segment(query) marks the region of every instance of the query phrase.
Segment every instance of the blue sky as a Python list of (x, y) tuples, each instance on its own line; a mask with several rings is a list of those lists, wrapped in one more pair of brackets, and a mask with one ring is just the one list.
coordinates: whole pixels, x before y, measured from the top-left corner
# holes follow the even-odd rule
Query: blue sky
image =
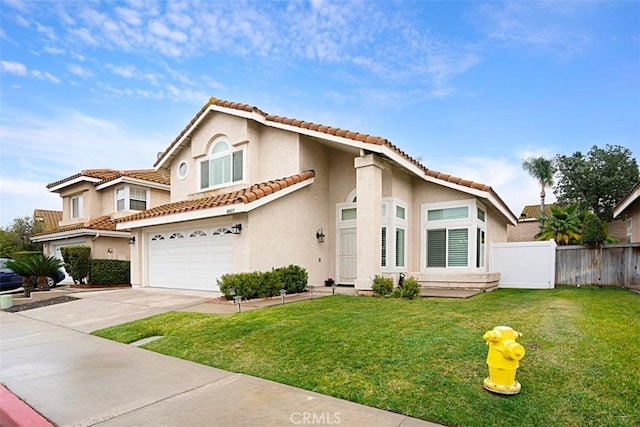
[(34, 208), (61, 209), (59, 196), (47, 192), (45, 185), (88, 168), (151, 168), (157, 152), (163, 151), (211, 96), (251, 104), (267, 112), (383, 136), (433, 169), (492, 185), (517, 216), (524, 205), (539, 203), (537, 183), (522, 171), (521, 160), (532, 155), (550, 156), (588, 150), (594, 145), (618, 144), (630, 148), (637, 159), (640, 152), (640, 1), (582, 2), (284, 1), (39, 1), (0, 0), (0, 142), (2, 150), (0, 176), (0, 225), (7, 226), (18, 216), (31, 215)]

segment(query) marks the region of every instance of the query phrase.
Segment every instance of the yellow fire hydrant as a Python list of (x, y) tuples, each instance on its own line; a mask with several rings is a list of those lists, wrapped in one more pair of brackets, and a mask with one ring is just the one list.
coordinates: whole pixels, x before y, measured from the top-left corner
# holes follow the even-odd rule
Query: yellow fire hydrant
[(523, 335), (507, 326), (498, 326), (491, 330), (486, 332), (483, 337), (489, 347), (487, 358), (487, 363), (489, 367), (489, 376), (484, 381), (484, 388), (494, 393), (510, 395), (519, 393), (521, 389), (521, 384), (515, 380), (516, 371), (519, 366), (519, 361), (525, 356), (525, 348), (515, 340)]

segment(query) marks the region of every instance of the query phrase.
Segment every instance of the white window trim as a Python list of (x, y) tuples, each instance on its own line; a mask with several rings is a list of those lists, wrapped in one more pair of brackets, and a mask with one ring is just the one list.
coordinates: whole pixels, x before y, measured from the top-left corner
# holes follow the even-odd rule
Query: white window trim
[[(178, 166), (176, 169), (176, 175), (179, 180), (184, 180), (189, 174), (190, 168), (189, 163), (185, 160), (179, 162)], [(183, 163), (186, 167), (186, 170), (184, 174), (180, 174), (180, 168)]]
[[(115, 204), (115, 212), (135, 211), (139, 211), (130, 208), (131, 194), (131, 188), (134, 188), (146, 191), (145, 192), (146, 209), (150, 209), (150, 193), (149, 189), (143, 187), (137, 186), (124, 185), (124, 186), (117, 186), (114, 192)], [(118, 210), (118, 190), (124, 189), (124, 206), (122, 210)]]
[[(78, 218), (82, 218), (84, 215), (83, 200), (83, 196), (84, 195), (80, 194), (75, 196), (70, 197), (70, 217), (73, 219)], [(78, 200), (78, 215), (74, 215), (74, 211), (73, 206), (74, 200)]]
[[(487, 229), (488, 213), (486, 207), (475, 199), (466, 199), (453, 201), (436, 203), (421, 204), (420, 261), (420, 268), (422, 273), (442, 273), (454, 271), (459, 271), (482, 272), (486, 271), (487, 259), (488, 236)], [(447, 229), (458, 229), (461, 228), (468, 228), (468, 243), (467, 266), (461, 267), (427, 267), (427, 230)], [(429, 210), (450, 208), (468, 206), (468, 218), (462, 219), (432, 221), (428, 221), (427, 214)], [(483, 229), (485, 233), (484, 262), (485, 266), (480, 268), (476, 267), (477, 228)], [(485, 212), (485, 221), (482, 221), (477, 218), (477, 207)]]
[[(406, 271), (408, 262), (407, 257), (407, 251), (409, 235), (407, 229), (409, 214), (409, 210), (406, 202), (400, 200), (395, 198), (384, 198), (381, 204), (386, 206), (386, 216), (382, 216), (381, 226), (387, 228), (386, 241), (387, 245), (386, 250), (386, 266), (379, 265), (382, 272), (402, 272)], [(404, 266), (396, 266), (396, 229), (403, 229), (405, 233), (404, 249)], [(396, 216), (396, 209), (398, 206), (404, 208), (405, 212), (405, 218), (401, 219)], [(382, 257), (380, 253), (380, 261)]]
[[(247, 155), (247, 150), (243, 147), (237, 148), (241, 145), (244, 146), (244, 143), (233, 144), (224, 136), (219, 136), (210, 142), (206, 155), (198, 158), (197, 163), (198, 174), (196, 179), (198, 191), (208, 191), (240, 184), (246, 183)], [(231, 169), (230, 173), (231, 177), (231, 180), (217, 185), (210, 185), (204, 188), (202, 186), (202, 163), (205, 161), (209, 161), (209, 169), (211, 166), (211, 162), (214, 160), (225, 157), (230, 155)], [(233, 153), (242, 152), (242, 179), (237, 181), (233, 180), (234, 171), (233, 166)], [(221, 153), (213, 154), (213, 149), (219, 142), (223, 142), (227, 144), (229, 149)]]

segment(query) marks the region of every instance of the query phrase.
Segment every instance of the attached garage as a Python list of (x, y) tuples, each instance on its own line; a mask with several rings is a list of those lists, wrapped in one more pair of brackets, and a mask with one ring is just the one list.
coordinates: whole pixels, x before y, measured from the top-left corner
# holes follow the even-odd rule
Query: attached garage
[(224, 274), (231, 273), (233, 261), (232, 234), (231, 227), (177, 229), (166, 232), (153, 232), (146, 235), (148, 246), (149, 286), (156, 287), (213, 291), (218, 291), (217, 279)]

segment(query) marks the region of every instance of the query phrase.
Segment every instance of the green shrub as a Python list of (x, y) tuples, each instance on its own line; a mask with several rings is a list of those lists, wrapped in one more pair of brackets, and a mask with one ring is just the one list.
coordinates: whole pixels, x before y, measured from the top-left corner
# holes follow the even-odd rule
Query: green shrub
[(306, 289), (308, 279), (308, 275), (305, 269), (296, 265), (292, 265), (265, 272), (258, 272), (226, 274), (219, 278), (217, 282), (221, 292), (230, 300), (233, 296), (230, 289), (234, 289), (236, 295), (242, 296), (245, 299), (250, 299), (270, 297), (279, 295), (281, 289), (286, 289), (288, 293), (299, 293)]
[(590, 213), (588, 213), (583, 221), (582, 242), (585, 245), (601, 245), (607, 241), (607, 230), (605, 225), (597, 215)]
[(41, 251), (20, 251), (12, 253), (12, 258), (16, 260), (21, 260), (30, 257), (34, 256), (43, 255)]
[(280, 283), (280, 287), (278, 287), (276, 295), (278, 295), (280, 289), (286, 289), (288, 293), (299, 293), (305, 291), (308, 283), (308, 275), (306, 269), (296, 265), (290, 265), (287, 267), (282, 267), (274, 270), (277, 275), (277, 279)]
[(91, 247), (87, 246), (78, 245), (80, 246), (69, 246), (61, 248), (61, 252), (65, 263), (65, 269), (69, 275), (70, 274), (73, 279), (74, 283), (85, 283), (85, 279), (89, 273)]
[(376, 275), (373, 280), (372, 289), (375, 295), (382, 296), (387, 296), (393, 292), (393, 280), (390, 278), (386, 278), (380, 275)]
[(92, 259), (90, 262), (90, 268), (87, 283), (94, 285), (113, 285), (130, 284), (130, 261), (103, 259)]
[(402, 288), (398, 288), (394, 291), (393, 296), (396, 297), (400, 297), (404, 298), (413, 299), (420, 296), (421, 290), (421, 286), (415, 278), (412, 276), (404, 280)]

